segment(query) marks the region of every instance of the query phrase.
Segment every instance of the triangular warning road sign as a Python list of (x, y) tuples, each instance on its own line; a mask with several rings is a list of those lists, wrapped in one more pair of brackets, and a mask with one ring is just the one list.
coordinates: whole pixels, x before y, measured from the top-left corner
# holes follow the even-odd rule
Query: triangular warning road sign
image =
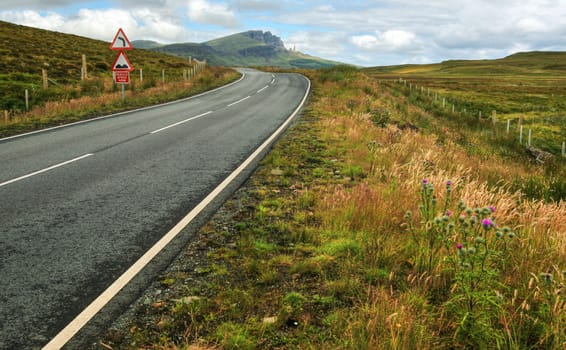
[(127, 37), (122, 29), (123, 28), (120, 28), (110, 46), (111, 51), (112, 50), (132, 50), (133, 46)]
[(131, 72), (135, 69), (134, 68), (128, 59), (125, 53), (126, 52), (120, 51), (115, 60), (112, 66), (112, 71), (127, 71)]

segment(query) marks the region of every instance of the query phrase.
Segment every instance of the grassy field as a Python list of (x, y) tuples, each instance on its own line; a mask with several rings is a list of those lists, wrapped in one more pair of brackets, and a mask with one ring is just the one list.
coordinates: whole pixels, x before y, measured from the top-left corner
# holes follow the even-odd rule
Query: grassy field
[(413, 103), (416, 99), (423, 108), (432, 110), (444, 101), (446, 111), (454, 111), (448, 118), (458, 121), (467, 120), (469, 124), (484, 127), (480, 119), (491, 119), (495, 112), (496, 119), (495, 128), (507, 131), (507, 120), (510, 124), (510, 131), (518, 140), (520, 124), (523, 128), (526, 142), (528, 129), (532, 130), (532, 145), (561, 156), (562, 144), (566, 139), (566, 65), (559, 63), (566, 59), (566, 53), (556, 52), (532, 52), (516, 54), (499, 60), (465, 61), (448, 61), (440, 64), (424, 65), (411, 65), (369, 68), (365, 70), (366, 74), (377, 79), (402, 80), (402, 94), (412, 95)]
[[(422, 107), (419, 102), (389, 82), (382, 82), (346, 66), (306, 73), (313, 82), (313, 96), (303, 116), (277, 144), (251, 178), (201, 231), (198, 237), (142, 299), (126, 326), (111, 328), (100, 342), (100, 349), (563, 349), (566, 345), (566, 203), (544, 197), (552, 187), (544, 181), (548, 173), (563, 171), (563, 162), (541, 164), (530, 160), (523, 147), (507, 144), (505, 152), (497, 142), (482, 142), (484, 136), (466, 123), (448, 122), (448, 116)], [(516, 179), (533, 180), (544, 187), (539, 197), (515, 190)]]
[[(458, 134), (456, 141), (467, 149), (470, 154), (487, 156), (494, 152), (507, 159), (530, 154), (532, 160), (549, 163), (544, 178), (531, 177), (527, 179), (519, 176), (513, 182), (514, 189), (521, 190), (531, 197), (552, 200), (566, 199), (566, 189), (564, 184), (563, 145), (566, 139), (566, 67), (558, 63), (566, 57), (566, 53), (540, 52), (519, 53), (500, 60), (466, 61), (450, 61), (432, 65), (410, 65), (364, 69), (365, 74), (386, 84), (394, 93), (407, 97), (407, 102), (403, 105), (394, 106), (397, 113), (408, 114), (411, 121), (417, 125), (421, 124), (418, 113), (408, 112), (409, 105), (415, 105), (443, 120), (444, 124)], [(491, 182), (497, 182), (496, 176)], [(539, 182), (546, 182), (542, 187)]]

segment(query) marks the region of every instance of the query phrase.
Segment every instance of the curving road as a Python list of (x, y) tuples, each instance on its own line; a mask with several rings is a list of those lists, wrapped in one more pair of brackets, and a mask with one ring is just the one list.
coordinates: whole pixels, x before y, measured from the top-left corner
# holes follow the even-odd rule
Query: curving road
[[(297, 74), (272, 74), (242, 69), (243, 79), (233, 84), (203, 95), (181, 101), (24, 136), (0, 140), (0, 349), (41, 349), (183, 218), (261, 145), (301, 106), (310, 86), (308, 80)], [(143, 281), (137, 281), (116, 308), (123, 308), (145, 285)], [(179, 248), (190, 238), (189, 226), (172, 246)], [(240, 176), (245, 177), (253, 166), (252, 162)], [(151, 278), (159, 267), (154, 267), (145, 278)], [(174, 251), (166, 254), (168, 259), (175, 255)]]

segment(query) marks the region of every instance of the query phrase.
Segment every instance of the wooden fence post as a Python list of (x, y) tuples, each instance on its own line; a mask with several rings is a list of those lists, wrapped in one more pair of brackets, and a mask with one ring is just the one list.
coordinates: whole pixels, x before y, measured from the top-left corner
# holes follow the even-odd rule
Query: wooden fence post
[(565, 158), (566, 158), (566, 142), (563, 142), (562, 145), (562, 157)]
[(140, 82), (143, 82), (143, 69), (140, 68), (139, 72), (140, 74)]
[(528, 136), (528, 146), (530, 147), (532, 143), (532, 129), (529, 129)]
[(4, 121), (6, 125), (9, 121), (9, 112), (6, 110), (4, 110)]
[(82, 54), (82, 61), (81, 76), (81, 80), (85, 80), (88, 78), (87, 69), (86, 55), (84, 54)]
[(28, 89), (25, 89), (25, 105), (26, 111), (29, 111), (29, 94)]
[(46, 69), (42, 69), (43, 86), (44, 89), (48, 89), (48, 78), (47, 71)]
[(512, 120), (508, 119), (507, 122), (506, 133), (509, 134), (510, 130), (510, 121)]
[(523, 144), (523, 125), (520, 125), (520, 129), (519, 127), (520, 133), (520, 144)]
[(162, 69), (162, 82), (165, 83), (165, 69)]

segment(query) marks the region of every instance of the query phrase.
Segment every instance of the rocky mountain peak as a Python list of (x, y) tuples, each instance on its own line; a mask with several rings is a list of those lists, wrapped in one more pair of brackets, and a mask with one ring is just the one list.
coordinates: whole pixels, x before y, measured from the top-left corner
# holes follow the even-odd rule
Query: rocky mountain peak
[(252, 30), (242, 33), (242, 34), (254, 40), (262, 42), (269, 46), (273, 47), (273, 48), (281, 50), (286, 50), (283, 42), (280, 37), (273, 35), (270, 31), (265, 32), (258, 30)]

